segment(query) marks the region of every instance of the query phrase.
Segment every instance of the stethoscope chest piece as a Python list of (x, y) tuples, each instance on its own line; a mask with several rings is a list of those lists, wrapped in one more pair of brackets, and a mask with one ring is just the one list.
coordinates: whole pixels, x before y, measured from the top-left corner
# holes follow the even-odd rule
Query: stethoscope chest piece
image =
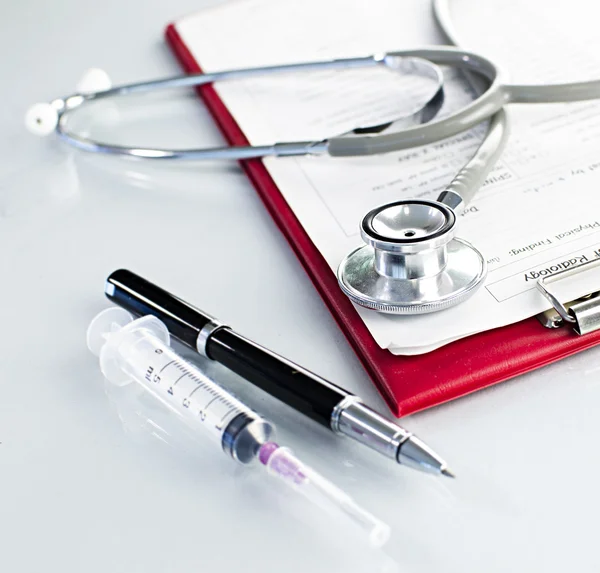
[(431, 312), (451, 307), (468, 298), (482, 283), (486, 275), (486, 264), (482, 254), (466, 241), (454, 238), (457, 217), (451, 208), (439, 202), (422, 200), (410, 200), (392, 203), (374, 209), (365, 216), (361, 224), (361, 236), (367, 244), (350, 253), (341, 263), (338, 269), (338, 281), (345, 294), (356, 304), (381, 312), (399, 314), (415, 314)]

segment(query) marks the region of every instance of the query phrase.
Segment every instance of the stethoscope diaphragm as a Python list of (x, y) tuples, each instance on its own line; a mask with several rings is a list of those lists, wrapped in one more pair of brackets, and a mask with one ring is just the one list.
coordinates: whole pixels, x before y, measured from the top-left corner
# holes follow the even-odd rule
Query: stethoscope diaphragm
[(396, 202), (379, 207), (366, 214), (361, 223), (361, 236), (367, 244), (353, 251), (343, 259), (338, 269), (338, 282), (345, 294), (358, 305), (381, 312), (396, 314), (421, 314), (445, 309), (460, 303), (471, 295), (482, 283), (486, 275), (486, 264), (482, 254), (469, 243), (454, 237), (456, 221), (456, 216), (450, 207), (436, 201), (411, 200)]

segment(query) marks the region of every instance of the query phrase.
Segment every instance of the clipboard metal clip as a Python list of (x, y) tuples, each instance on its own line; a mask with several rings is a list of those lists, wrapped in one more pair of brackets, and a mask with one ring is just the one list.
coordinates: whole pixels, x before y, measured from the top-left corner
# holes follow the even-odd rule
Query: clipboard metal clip
[(538, 320), (547, 328), (557, 328), (569, 323), (577, 334), (583, 335), (600, 329), (600, 291), (595, 291), (577, 299), (563, 304), (549, 288), (549, 284), (580, 273), (600, 265), (600, 257), (572, 268), (566, 269), (549, 276), (538, 279), (536, 286), (541, 293), (549, 300), (553, 308), (537, 315)]

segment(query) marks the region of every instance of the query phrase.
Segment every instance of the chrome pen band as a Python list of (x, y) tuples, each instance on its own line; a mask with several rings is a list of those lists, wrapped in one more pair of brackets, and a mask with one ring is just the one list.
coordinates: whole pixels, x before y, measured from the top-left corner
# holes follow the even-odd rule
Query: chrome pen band
[(200, 331), (197, 338), (196, 343), (196, 349), (198, 353), (207, 358), (210, 358), (206, 351), (206, 346), (209, 339), (217, 330), (224, 328), (229, 328), (228, 326), (217, 321), (214, 319), (205, 324)]
[(399, 456), (400, 446), (411, 437), (411, 433), (385, 418), (362, 403), (357, 396), (348, 396), (336, 405), (331, 417), (331, 427), (334, 432), (345, 435), (400, 463)]

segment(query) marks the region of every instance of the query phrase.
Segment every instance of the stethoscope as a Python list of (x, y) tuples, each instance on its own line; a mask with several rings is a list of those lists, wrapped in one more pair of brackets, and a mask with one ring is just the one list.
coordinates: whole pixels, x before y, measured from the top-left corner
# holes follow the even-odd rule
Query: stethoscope
[[(385, 313), (420, 314), (449, 308), (468, 298), (484, 281), (487, 271), (484, 256), (468, 242), (455, 237), (457, 217), (471, 200), (502, 152), (508, 136), (508, 123), (503, 107), (510, 103), (537, 103), (570, 102), (600, 98), (600, 80), (552, 85), (516, 85), (504, 83), (503, 75), (493, 62), (477, 54), (453, 47), (440, 47), (406, 50), (364, 57), (197, 74), (111, 87), (109, 78), (102, 71), (94, 71), (74, 94), (31, 107), (25, 120), (30, 130), (42, 136), (54, 132), (69, 144), (87, 151), (147, 159), (175, 160), (184, 159), (245, 159), (270, 156), (326, 155), (333, 157), (356, 157), (398, 151), (435, 142), (453, 136), (490, 118), (487, 132), (475, 153), (436, 200), (406, 200), (383, 205), (366, 214), (360, 225), (361, 235), (366, 244), (347, 255), (338, 267), (338, 282), (344, 293), (356, 304)], [(315, 141), (281, 142), (266, 146), (246, 146), (204, 149), (165, 149), (121, 146), (104, 143), (70, 131), (68, 120), (70, 113), (88, 103), (113, 97), (168, 88), (198, 86), (219, 81), (298, 71), (365, 68), (382, 66), (393, 72), (423, 76), (433, 81), (433, 88), (421, 104), (403, 115), (383, 124), (358, 127), (346, 133)], [(438, 66), (450, 66), (483, 79), (485, 90), (467, 106), (442, 119), (434, 119), (444, 100), (443, 76)], [(447, 0), (433, 0), (434, 15), (451, 43), (458, 44)]]

